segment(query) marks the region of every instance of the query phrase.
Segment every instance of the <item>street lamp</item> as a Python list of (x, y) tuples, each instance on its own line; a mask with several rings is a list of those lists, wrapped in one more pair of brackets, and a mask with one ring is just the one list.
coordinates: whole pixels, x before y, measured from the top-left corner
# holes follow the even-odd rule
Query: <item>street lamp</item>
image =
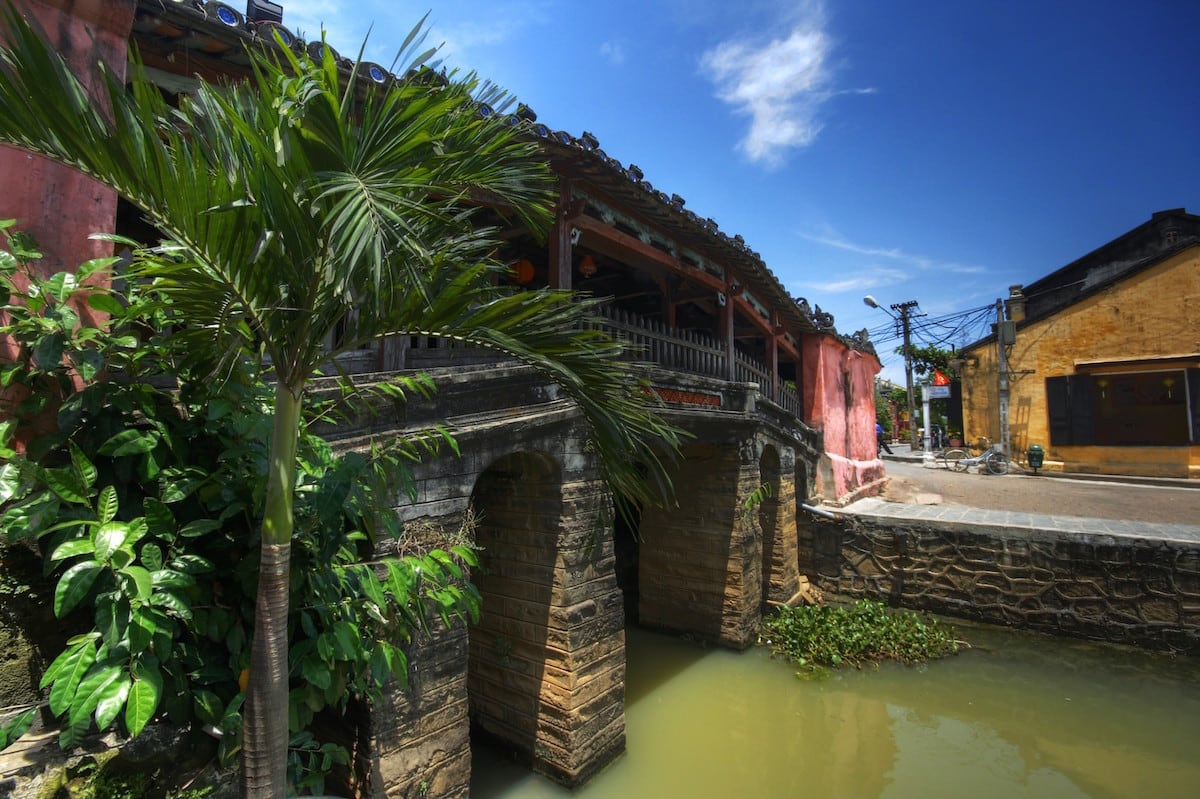
[(915, 423), (915, 399), (913, 389), (911, 357), (911, 335), (910, 316), (911, 309), (917, 306), (917, 301), (908, 301), (891, 305), (892, 312), (877, 303), (873, 296), (867, 295), (863, 297), (863, 302), (869, 307), (882, 310), (898, 322), (902, 328), (908, 410), (910, 426), (910, 441), (911, 447), (914, 452), (920, 447), (917, 430)]

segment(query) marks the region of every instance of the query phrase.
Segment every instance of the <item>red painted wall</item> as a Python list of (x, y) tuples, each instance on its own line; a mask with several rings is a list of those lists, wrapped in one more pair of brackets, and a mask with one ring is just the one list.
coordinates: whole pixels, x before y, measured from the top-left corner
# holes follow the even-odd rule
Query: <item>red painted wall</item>
[[(0, 219), (17, 219), (19, 229), (33, 236), (45, 257), (31, 266), (44, 275), (73, 270), (81, 262), (113, 253), (111, 243), (89, 240), (90, 234), (116, 232), (117, 193), (72, 169), (17, 149), (0, 145)], [(129, 41), (135, 10), (135, 0), (16, 0), (15, 7), (40, 27), (89, 89), (99, 85), (94, 66), (102, 59), (120, 76), (125, 76)], [(45, 412), (20, 434), (14, 444), (20, 449), (34, 437), (53, 426), (53, 412)], [(0, 359), (13, 359), (17, 353), (11, 341), (0, 337)], [(75, 308), (83, 319), (99, 323), (95, 311), (81, 304)], [(6, 393), (0, 397), (0, 405), (21, 400), (19, 393)], [(0, 41), (6, 33), (0, 28)]]
[[(88, 240), (89, 234), (114, 232), (117, 203), (116, 193), (71, 169), (15, 149), (0, 145), (0, 218), (16, 218), (21, 229), (35, 237), (45, 256), (39, 267), (48, 274), (77, 266), (80, 262), (111, 253), (110, 244)], [(129, 39), (135, 10), (135, 0), (17, 0), (16, 5), (27, 17), (36, 20), (88, 88), (97, 84), (93, 65), (103, 59), (118, 75), (125, 75)]]
[(882, 462), (878, 459), (875, 434), (874, 378), (882, 366), (875, 355), (854, 350), (834, 336), (808, 335), (802, 342), (804, 409), (806, 421), (823, 434), (823, 454), (816, 478), (816, 489), (825, 501), (842, 503), (880, 491), (885, 474)]

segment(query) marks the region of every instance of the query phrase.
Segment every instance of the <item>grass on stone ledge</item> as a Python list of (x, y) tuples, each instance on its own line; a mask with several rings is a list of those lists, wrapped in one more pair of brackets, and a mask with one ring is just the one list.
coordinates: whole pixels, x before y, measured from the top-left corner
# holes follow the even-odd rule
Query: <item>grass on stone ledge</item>
[(764, 620), (760, 642), (810, 672), (851, 665), (859, 668), (865, 663), (892, 659), (909, 665), (956, 653), (961, 645), (952, 627), (910, 611), (888, 609), (883, 603), (870, 600), (859, 600), (849, 606), (818, 605), (781, 608), (777, 614)]

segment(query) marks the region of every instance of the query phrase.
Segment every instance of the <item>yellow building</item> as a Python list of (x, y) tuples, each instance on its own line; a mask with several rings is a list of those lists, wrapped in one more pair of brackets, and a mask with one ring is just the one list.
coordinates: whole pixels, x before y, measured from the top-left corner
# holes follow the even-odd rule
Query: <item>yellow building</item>
[[(1148, 222), (1030, 285), (1012, 287), (1005, 303), (1005, 321), (997, 326), (1007, 361), (1011, 450), (1015, 459), (1021, 460), (1033, 442), (1045, 448), (1045, 469), (1078, 472), (1200, 478), (1200, 217), (1178, 209), (1155, 213)], [(964, 422), (967, 439), (983, 436), (1000, 441), (1000, 377), (997, 333), (963, 349)]]

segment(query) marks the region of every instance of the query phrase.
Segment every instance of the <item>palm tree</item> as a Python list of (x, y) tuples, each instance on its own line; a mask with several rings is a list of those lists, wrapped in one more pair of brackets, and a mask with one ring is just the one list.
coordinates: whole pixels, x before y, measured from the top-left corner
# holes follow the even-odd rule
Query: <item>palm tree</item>
[[(340, 348), (350, 349), (392, 333), (434, 335), (492, 348), (531, 365), (558, 383), (577, 403), (589, 423), (606, 478), (617, 494), (652, 502), (665, 488), (650, 442), (676, 443), (675, 432), (661, 421), (617, 361), (621, 346), (586, 326), (592, 303), (558, 291), (508, 292), (496, 289), (495, 230), (479, 229), (475, 212), (484, 205), (541, 232), (549, 222), (551, 175), (535, 146), (477, 111), (481, 84), (472, 76), (443, 76), (418, 66), (430, 55), (418, 53), (420, 36), (410, 36), (402, 48), (404, 76), (383, 87), (345, 77), (329, 54), (317, 62), (279, 46), (252, 51), (253, 81), (230, 87), (203, 86), (175, 110), (135, 66), (130, 88), (104, 69), (102, 97), (91, 98), (44, 37), (8, 6), (2, 16), (7, 44), (0, 52), (0, 140), (67, 164), (115, 189), (159, 230), (164, 239), (135, 265), (140, 275), (169, 296), (198, 346), (234, 357), (250, 352), (269, 358), (275, 381), (274, 427), (261, 537), (261, 563), (242, 755), (244, 796), (281, 798), (285, 793), (288, 690), (287, 623), (295, 457), (306, 383), (333, 354), (323, 345), (338, 327)], [(638, 475), (637, 463), (650, 464), (658, 482)]]

